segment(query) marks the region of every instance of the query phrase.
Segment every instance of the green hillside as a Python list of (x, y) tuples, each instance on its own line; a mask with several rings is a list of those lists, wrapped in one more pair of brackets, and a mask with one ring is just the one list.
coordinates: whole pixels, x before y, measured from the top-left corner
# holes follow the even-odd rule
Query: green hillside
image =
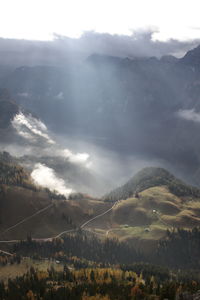
[(131, 197), (121, 201), (114, 207), (110, 216), (110, 222), (113, 224), (109, 231), (109, 236), (119, 237), (121, 239), (135, 239), (155, 241), (165, 236), (167, 229), (171, 230), (175, 228), (181, 228), (190, 229), (200, 224), (200, 198), (182, 197), (178, 197), (169, 190), (167, 186), (155, 186), (147, 189), (139, 193), (137, 197)]

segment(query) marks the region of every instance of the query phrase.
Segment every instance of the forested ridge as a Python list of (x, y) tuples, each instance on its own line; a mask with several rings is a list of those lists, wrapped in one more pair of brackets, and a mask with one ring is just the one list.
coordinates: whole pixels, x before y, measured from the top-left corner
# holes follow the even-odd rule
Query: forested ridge
[(18, 165), (12, 157), (7, 152), (3, 152), (1, 153), (0, 154), (0, 185), (8, 185), (19, 186), (35, 190), (36, 188), (34, 184), (29, 175), (22, 166)]
[(139, 192), (143, 191), (151, 187), (157, 186), (161, 186), (165, 185), (169, 188), (170, 192), (177, 196), (185, 196), (200, 197), (200, 191), (197, 187), (191, 186), (178, 179), (166, 170), (162, 168), (147, 167), (141, 170), (126, 183), (120, 187), (112, 191), (103, 197), (105, 201), (114, 201), (128, 198)]

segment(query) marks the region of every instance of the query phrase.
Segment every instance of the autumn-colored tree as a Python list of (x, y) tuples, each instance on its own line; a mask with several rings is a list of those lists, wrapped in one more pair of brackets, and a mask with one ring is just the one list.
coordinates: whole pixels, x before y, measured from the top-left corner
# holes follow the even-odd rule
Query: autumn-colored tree
[(85, 293), (82, 297), (82, 300), (110, 300), (110, 298), (108, 295), (102, 296), (104, 295), (97, 294), (94, 296), (90, 296), (86, 294)]
[(131, 290), (131, 296), (133, 300), (137, 300), (142, 299), (143, 293), (141, 289), (140, 289), (138, 285), (135, 285)]
[(33, 290), (29, 290), (26, 295), (28, 300), (35, 300), (36, 299), (33, 292), (31, 291)]

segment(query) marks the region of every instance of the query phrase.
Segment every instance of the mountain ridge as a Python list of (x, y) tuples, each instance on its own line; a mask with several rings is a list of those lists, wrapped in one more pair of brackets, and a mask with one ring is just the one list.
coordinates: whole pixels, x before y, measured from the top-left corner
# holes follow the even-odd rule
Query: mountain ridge
[(189, 196), (200, 197), (200, 191), (197, 187), (191, 186), (178, 179), (173, 175), (169, 172), (163, 168), (151, 167), (146, 167), (140, 171), (135, 175), (127, 182), (123, 185), (112, 191), (104, 196), (104, 199), (108, 201), (126, 199), (132, 196), (136, 193), (138, 193), (148, 188), (156, 186), (161, 186), (166, 185), (172, 193), (173, 192), (176, 196)]

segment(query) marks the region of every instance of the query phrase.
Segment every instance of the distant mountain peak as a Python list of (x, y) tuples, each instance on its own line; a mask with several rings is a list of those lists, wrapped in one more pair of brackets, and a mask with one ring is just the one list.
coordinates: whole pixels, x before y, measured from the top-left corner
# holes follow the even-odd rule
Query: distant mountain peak
[(197, 47), (187, 52), (185, 55), (180, 61), (185, 64), (188, 65), (199, 67), (200, 65), (200, 45), (197, 46)]
[(114, 56), (107, 55), (95, 53), (91, 54), (86, 60), (87, 62), (96, 63), (117, 63), (121, 61), (122, 59), (122, 58)]
[(176, 63), (179, 59), (176, 57), (172, 55), (165, 55), (161, 57), (160, 61), (164, 62), (165, 63)]

